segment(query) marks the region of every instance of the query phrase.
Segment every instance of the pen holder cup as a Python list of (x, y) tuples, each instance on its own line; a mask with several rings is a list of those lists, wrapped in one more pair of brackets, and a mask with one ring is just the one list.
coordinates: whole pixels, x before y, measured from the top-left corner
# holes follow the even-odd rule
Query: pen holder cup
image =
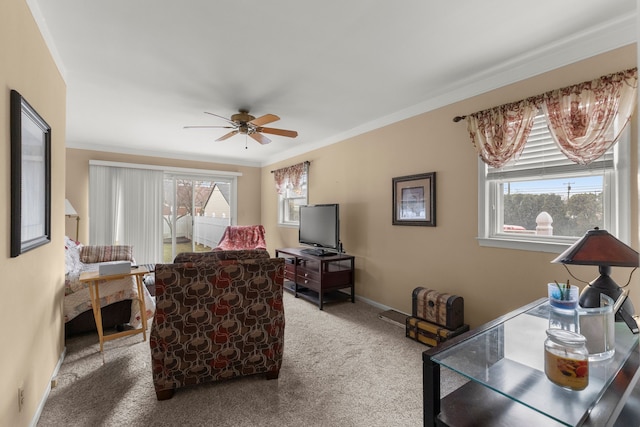
[(573, 310), (577, 308), (579, 296), (579, 287), (572, 285), (568, 287), (564, 284), (548, 283), (548, 296), (551, 307), (564, 310)]

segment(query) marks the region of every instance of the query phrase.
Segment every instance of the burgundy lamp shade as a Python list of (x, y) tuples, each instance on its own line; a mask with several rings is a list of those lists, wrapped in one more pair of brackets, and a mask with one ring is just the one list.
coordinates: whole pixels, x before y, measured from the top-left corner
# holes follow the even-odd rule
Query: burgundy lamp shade
[[(590, 265), (599, 266), (600, 276), (591, 282), (585, 287), (580, 296), (579, 303), (582, 308), (594, 308), (600, 306), (600, 294), (603, 293), (615, 300), (622, 294), (622, 290), (610, 276), (611, 266), (622, 267), (639, 267), (639, 253), (609, 233), (605, 230), (601, 230), (596, 227), (588, 232), (579, 240), (551, 262), (569, 265)], [(624, 310), (630, 314), (634, 314), (634, 308), (629, 298), (623, 305)], [(620, 320), (617, 314), (615, 320)]]
[(595, 228), (590, 230), (579, 240), (551, 262), (556, 263), (579, 265), (600, 265), (623, 267), (639, 267), (639, 253), (606, 231)]

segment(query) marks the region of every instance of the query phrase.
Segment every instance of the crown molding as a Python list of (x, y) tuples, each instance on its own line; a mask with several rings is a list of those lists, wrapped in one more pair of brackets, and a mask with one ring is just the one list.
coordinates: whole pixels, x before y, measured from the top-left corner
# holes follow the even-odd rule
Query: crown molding
[(428, 99), (421, 103), (369, 122), (345, 132), (315, 143), (305, 145), (304, 149), (290, 149), (264, 161), (263, 166), (273, 163), (345, 140), (382, 127), (485, 93), (588, 58), (638, 42), (637, 12), (604, 23), (537, 49), (529, 51), (461, 80), (456, 81), (427, 95)]
[(39, 6), (37, 0), (25, 0), (30, 10), (35, 22), (39, 29), (42, 36), (63, 80), (66, 84), (66, 68), (54, 42), (46, 22)]
[(96, 144), (76, 144), (67, 142), (66, 148), (70, 149), (74, 149), (132, 155), (161, 158), (184, 160), (190, 161), (207, 162), (219, 164), (238, 166), (255, 167), (262, 167), (263, 165), (259, 162), (252, 162), (244, 161), (233, 158), (229, 158), (214, 156), (208, 156), (200, 154), (186, 154), (182, 152), (164, 151), (152, 151), (140, 149), (132, 149), (127, 147)]

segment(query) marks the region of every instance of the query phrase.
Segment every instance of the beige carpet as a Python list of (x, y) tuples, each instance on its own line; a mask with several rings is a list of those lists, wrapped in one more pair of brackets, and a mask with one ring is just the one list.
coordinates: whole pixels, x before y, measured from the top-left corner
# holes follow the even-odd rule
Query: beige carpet
[[(104, 359), (100, 354), (96, 333), (67, 339), (67, 354), (37, 426), (332, 426), (418, 426), (423, 424), (422, 391), (422, 353), (427, 347), (404, 337), (404, 329), (378, 318), (379, 309), (359, 301), (327, 304), (322, 312), (313, 304), (285, 293), (285, 353), (279, 380), (267, 381), (262, 375), (179, 389), (172, 400), (157, 402), (151, 379), (149, 346), (139, 334), (105, 343)], [(443, 395), (456, 388), (465, 380), (443, 369)]]

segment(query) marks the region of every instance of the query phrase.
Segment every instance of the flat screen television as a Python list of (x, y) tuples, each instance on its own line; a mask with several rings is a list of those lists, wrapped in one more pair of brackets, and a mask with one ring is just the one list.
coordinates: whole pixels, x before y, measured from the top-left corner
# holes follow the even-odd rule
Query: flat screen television
[[(299, 217), (299, 244), (310, 246), (317, 248), (316, 255), (320, 255), (340, 251), (339, 211), (339, 204), (321, 204), (319, 205), (310, 205), (300, 206)], [(331, 251), (323, 251), (328, 248)]]

